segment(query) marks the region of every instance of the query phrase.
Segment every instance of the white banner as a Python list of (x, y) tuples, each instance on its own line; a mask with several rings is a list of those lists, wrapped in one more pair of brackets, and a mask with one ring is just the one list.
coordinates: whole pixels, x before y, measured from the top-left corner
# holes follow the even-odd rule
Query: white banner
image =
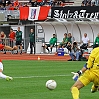
[(29, 13), (28, 20), (32, 20), (30, 21), (34, 20), (38, 20), (39, 13), (40, 11), (40, 7), (29, 7)]

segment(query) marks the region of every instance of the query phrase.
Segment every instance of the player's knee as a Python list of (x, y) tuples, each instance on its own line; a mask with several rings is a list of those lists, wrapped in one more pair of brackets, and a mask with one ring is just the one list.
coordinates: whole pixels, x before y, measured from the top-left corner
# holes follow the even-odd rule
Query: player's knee
[(18, 48), (19, 47), (15, 46), (14, 45), (13, 50), (17, 50)]

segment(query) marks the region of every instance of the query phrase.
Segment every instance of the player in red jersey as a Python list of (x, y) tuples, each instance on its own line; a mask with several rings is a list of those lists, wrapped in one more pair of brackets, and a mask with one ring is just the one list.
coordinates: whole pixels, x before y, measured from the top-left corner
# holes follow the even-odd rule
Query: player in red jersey
[(15, 45), (12, 49), (12, 47), (1, 44), (0, 45), (0, 50), (4, 49), (7, 50), (12, 50), (10, 51), (16, 50), (16, 46)]

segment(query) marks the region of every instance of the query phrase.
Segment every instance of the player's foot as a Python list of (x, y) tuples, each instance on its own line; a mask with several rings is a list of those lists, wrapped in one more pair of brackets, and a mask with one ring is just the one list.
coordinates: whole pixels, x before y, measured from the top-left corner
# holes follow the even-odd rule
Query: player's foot
[(98, 91), (98, 86), (94, 86), (93, 84), (91, 91), (93, 93), (97, 91)]
[(16, 54), (18, 54), (18, 51), (16, 51)]
[(93, 93), (97, 91), (98, 90), (92, 90), (91, 88), (91, 93)]
[(6, 79), (7, 81), (12, 80), (13, 80), (13, 78), (9, 76), (7, 76)]
[(20, 54), (22, 54), (22, 50), (21, 49)]
[(22, 54), (22, 52), (19, 53)]
[(2, 53), (5, 54), (6, 54), (6, 52)]

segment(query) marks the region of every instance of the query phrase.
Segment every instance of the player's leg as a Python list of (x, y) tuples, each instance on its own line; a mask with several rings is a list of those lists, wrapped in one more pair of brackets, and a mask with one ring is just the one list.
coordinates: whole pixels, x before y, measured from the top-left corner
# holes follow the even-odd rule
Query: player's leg
[(83, 83), (79, 80), (77, 81), (76, 82), (73, 86), (72, 85), (71, 91), (73, 98), (74, 99), (79, 99), (79, 90), (83, 87), (84, 87)]
[(98, 88), (99, 90), (99, 79), (96, 75), (92, 75), (94, 76), (92, 88), (91, 86), (91, 92), (93, 93), (99, 91)]
[(78, 50), (76, 53), (76, 59), (78, 62), (80, 54)]
[(71, 53), (69, 54), (73, 62), (74, 59), (75, 61), (74, 53), (73, 52), (69, 52)]
[(93, 93), (97, 91), (98, 90), (98, 86), (97, 86), (93, 84), (91, 88), (91, 92)]
[(13, 80), (13, 78), (2, 73), (3, 71), (3, 65), (0, 61), (0, 77), (5, 79), (8, 80)]
[(52, 49), (54, 45), (50, 45), (50, 50), (51, 52), (49, 53), (52, 53)]
[(91, 77), (91, 73), (88, 69), (87, 71), (85, 71), (83, 75), (78, 78), (78, 79), (72, 87), (71, 90), (73, 98), (74, 99), (79, 99), (79, 90), (83, 87), (87, 85), (92, 81), (93, 77), (92, 75)]
[(4, 49), (7, 50), (13, 50), (13, 48), (9, 46), (4, 46)]
[(20, 44), (20, 54), (22, 54), (22, 44)]
[(32, 47), (33, 43), (31, 42), (30, 42), (30, 54), (34, 53), (33, 52), (33, 45)]
[(50, 44), (46, 44), (45, 47), (48, 51), (49, 53), (49, 48), (47, 47), (50, 47)]

